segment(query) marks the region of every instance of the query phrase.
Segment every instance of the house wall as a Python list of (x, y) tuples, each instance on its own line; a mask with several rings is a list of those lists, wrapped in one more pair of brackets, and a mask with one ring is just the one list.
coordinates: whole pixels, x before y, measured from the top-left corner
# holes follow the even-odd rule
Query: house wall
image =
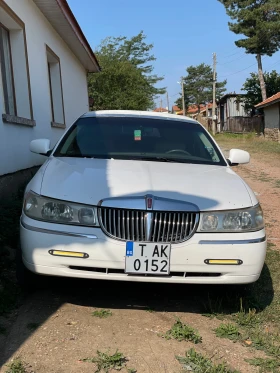
[(265, 120), (265, 127), (264, 134), (266, 139), (278, 142), (280, 142), (280, 103), (275, 103), (277, 104), (271, 105), (269, 106), (264, 108)]
[[(52, 27), (44, 16), (32, 0), (5, 0), (6, 4), (10, 7), (25, 24), (27, 47), (27, 52), (29, 64), (33, 117), (36, 122), (34, 127), (27, 126), (20, 124), (7, 123), (2, 121), (3, 105), (0, 105), (0, 175), (7, 174), (41, 164), (45, 159), (41, 156), (33, 154), (29, 151), (29, 144), (31, 140), (39, 138), (49, 138), (53, 147), (66, 129), (56, 128), (51, 127), (52, 116), (49, 81), (46, 48), (46, 44), (59, 57), (61, 69), (63, 97), (64, 101), (65, 122), (67, 128), (81, 115), (89, 110), (88, 101), (87, 82), (87, 78), (85, 69), (61, 38)], [(27, 88), (26, 82), (18, 86), (22, 95), (27, 95)], [(29, 108), (25, 107), (21, 108), (22, 113), (29, 112)], [(15, 80), (21, 72), (17, 70), (15, 74)]]

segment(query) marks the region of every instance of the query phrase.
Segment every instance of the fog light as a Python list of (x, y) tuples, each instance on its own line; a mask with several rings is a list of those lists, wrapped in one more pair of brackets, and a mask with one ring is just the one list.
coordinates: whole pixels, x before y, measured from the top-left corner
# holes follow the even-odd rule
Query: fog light
[(89, 258), (89, 255), (86, 253), (74, 252), (68, 251), (50, 250), (49, 249), (49, 254), (55, 256), (71, 257), (84, 258), (84, 259)]
[(238, 259), (206, 259), (204, 262), (209, 265), (242, 265), (243, 263), (243, 261)]

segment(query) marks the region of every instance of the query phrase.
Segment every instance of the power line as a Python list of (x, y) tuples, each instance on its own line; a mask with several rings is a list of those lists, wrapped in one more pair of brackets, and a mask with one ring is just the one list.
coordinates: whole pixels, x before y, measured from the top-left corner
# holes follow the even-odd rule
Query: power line
[[(233, 75), (237, 74), (246, 70), (256, 65), (256, 63), (253, 64), (243, 69), (232, 73), (228, 75), (220, 76), (220, 78), (226, 78)], [(267, 57), (266, 55), (263, 59), (267, 58)]]

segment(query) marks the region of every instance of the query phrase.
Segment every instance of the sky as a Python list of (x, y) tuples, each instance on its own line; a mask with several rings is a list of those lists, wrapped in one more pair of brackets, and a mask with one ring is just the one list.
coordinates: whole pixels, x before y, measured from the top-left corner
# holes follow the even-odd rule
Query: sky
[[(233, 92), (240, 93), (246, 78), (250, 76), (250, 72), (257, 72), (257, 64), (255, 56), (245, 54), (244, 50), (235, 46), (234, 41), (240, 37), (229, 31), (228, 24), (229, 19), (222, 4), (217, 0), (179, 0), (175, 1), (165, 0), (143, 0), (139, 1), (133, 0), (67, 0), (93, 50), (95, 50), (102, 40), (109, 36), (117, 37), (122, 36), (132, 37), (143, 30), (147, 38), (147, 42), (154, 45), (153, 53), (157, 59), (154, 64), (156, 74), (164, 76), (164, 80), (158, 86), (166, 87), (170, 98), (170, 107), (179, 96), (180, 88), (178, 82), (182, 76), (186, 76), (186, 68), (191, 65), (197, 65), (203, 62), (212, 65), (213, 57), (213, 51), (217, 53), (217, 66), (218, 80), (227, 79), (227, 92)], [(263, 64), (264, 71), (270, 71), (274, 69), (280, 72), (280, 52), (276, 52), (272, 57), (263, 57)], [(163, 107), (167, 106), (166, 96), (162, 96), (155, 102), (159, 107), (162, 98)]]

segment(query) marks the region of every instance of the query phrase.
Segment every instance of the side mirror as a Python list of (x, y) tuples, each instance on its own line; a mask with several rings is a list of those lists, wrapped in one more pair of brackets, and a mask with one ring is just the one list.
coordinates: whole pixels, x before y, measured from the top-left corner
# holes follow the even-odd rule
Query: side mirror
[(248, 164), (250, 161), (250, 154), (246, 151), (241, 150), (237, 149), (231, 149), (229, 155), (228, 161), (231, 166), (235, 166), (239, 164)]
[(46, 139), (39, 139), (31, 141), (30, 146), (30, 151), (34, 153), (46, 156), (49, 156), (51, 152), (50, 145), (50, 140)]

